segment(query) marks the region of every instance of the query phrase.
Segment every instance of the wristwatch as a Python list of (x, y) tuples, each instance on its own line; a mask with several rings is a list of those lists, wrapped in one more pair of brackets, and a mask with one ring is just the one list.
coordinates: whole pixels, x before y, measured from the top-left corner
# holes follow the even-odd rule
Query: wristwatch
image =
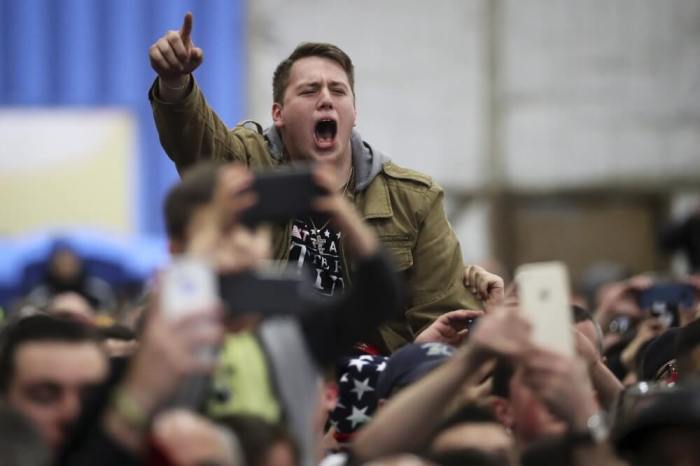
[(588, 418), (585, 430), (570, 433), (570, 438), (573, 444), (586, 443), (599, 444), (607, 440), (610, 432), (606, 413), (603, 411), (599, 411)]

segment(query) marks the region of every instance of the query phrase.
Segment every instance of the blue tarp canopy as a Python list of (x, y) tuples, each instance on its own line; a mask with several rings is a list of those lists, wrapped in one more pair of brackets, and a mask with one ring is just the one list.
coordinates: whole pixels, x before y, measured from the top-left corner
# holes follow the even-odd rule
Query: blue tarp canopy
[(0, 238), (0, 306), (8, 306), (11, 300), (21, 296), (35, 286), (41, 281), (47, 261), (53, 250), (60, 244), (69, 247), (82, 259), (89, 274), (99, 277), (116, 287), (135, 284), (146, 280), (152, 276), (156, 269), (166, 263), (168, 259), (166, 243), (162, 237), (140, 236), (126, 236), (86, 230), (42, 232), (13, 238)]

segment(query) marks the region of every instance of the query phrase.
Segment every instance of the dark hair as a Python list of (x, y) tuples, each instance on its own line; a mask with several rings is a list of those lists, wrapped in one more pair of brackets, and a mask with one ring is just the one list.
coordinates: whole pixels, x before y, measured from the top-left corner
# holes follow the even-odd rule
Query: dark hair
[(205, 205), (210, 202), (213, 196), (219, 169), (224, 164), (221, 162), (209, 161), (196, 165), (184, 173), (182, 180), (169, 191), (164, 202), (164, 217), (168, 238), (177, 240), (184, 241), (188, 226), (196, 209)]
[(326, 43), (304, 42), (299, 44), (291, 54), (276, 67), (273, 76), (273, 101), (281, 105), (284, 99), (284, 94), (289, 82), (292, 66), (298, 60), (308, 57), (322, 57), (333, 61), (337, 63), (342, 67), (346, 74), (353, 94), (354, 96), (354, 66), (349, 56), (338, 47), (332, 44)]
[(285, 427), (279, 424), (274, 424), (256, 416), (248, 415), (233, 415), (217, 418), (216, 422), (233, 431), (240, 443), (246, 466), (261, 466), (265, 460), (266, 455), (273, 446), (280, 442), (288, 444), (292, 450), (294, 456), (295, 464), (299, 464), (300, 456), (296, 443)]
[(700, 319), (696, 319), (680, 329), (676, 344), (676, 357), (682, 357), (688, 354), (696, 348), (700, 343)]
[(46, 315), (34, 315), (20, 320), (6, 327), (0, 337), (0, 393), (6, 393), (14, 373), (15, 357), (17, 350), (22, 344), (30, 342), (64, 342), (75, 343), (92, 342), (99, 343), (99, 337), (92, 328), (78, 321)]
[(493, 372), (493, 376), (491, 394), (503, 398), (509, 398), (510, 392), (510, 382), (514, 373), (514, 365), (507, 359), (503, 358), (499, 358)]

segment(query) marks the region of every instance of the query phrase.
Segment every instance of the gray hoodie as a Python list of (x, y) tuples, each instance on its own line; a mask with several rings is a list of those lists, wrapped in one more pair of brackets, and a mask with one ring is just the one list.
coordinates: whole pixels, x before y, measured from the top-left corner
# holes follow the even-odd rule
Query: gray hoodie
[[(362, 140), (360, 133), (353, 129), (351, 136), (351, 142), (353, 163), (355, 176), (355, 189), (357, 192), (364, 191), (381, 170), (384, 163), (390, 160), (388, 156), (373, 148), (370, 144)], [(273, 158), (280, 160), (284, 159), (284, 146), (280, 135), (275, 126), (271, 126), (264, 130), (263, 134), (269, 146), (269, 150)]]

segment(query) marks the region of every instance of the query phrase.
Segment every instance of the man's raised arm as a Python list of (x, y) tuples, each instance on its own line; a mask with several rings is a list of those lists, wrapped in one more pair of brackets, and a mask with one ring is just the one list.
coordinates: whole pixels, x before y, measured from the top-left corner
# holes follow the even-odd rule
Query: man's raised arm
[[(201, 48), (196, 47), (192, 39), (193, 17), (191, 13), (186, 13), (181, 29), (168, 31), (149, 48), (150, 63), (158, 77), (148, 93), (162, 147), (174, 162), (180, 173), (198, 161), (207, 159), (248, 161), (246, 147), (237, 131), (230, 131), (224, 123), (209, 106), (191, 74), (203, 62), (203, 52)], [(264, 152), (266, 146), (260, 136), (253, 146)]]

